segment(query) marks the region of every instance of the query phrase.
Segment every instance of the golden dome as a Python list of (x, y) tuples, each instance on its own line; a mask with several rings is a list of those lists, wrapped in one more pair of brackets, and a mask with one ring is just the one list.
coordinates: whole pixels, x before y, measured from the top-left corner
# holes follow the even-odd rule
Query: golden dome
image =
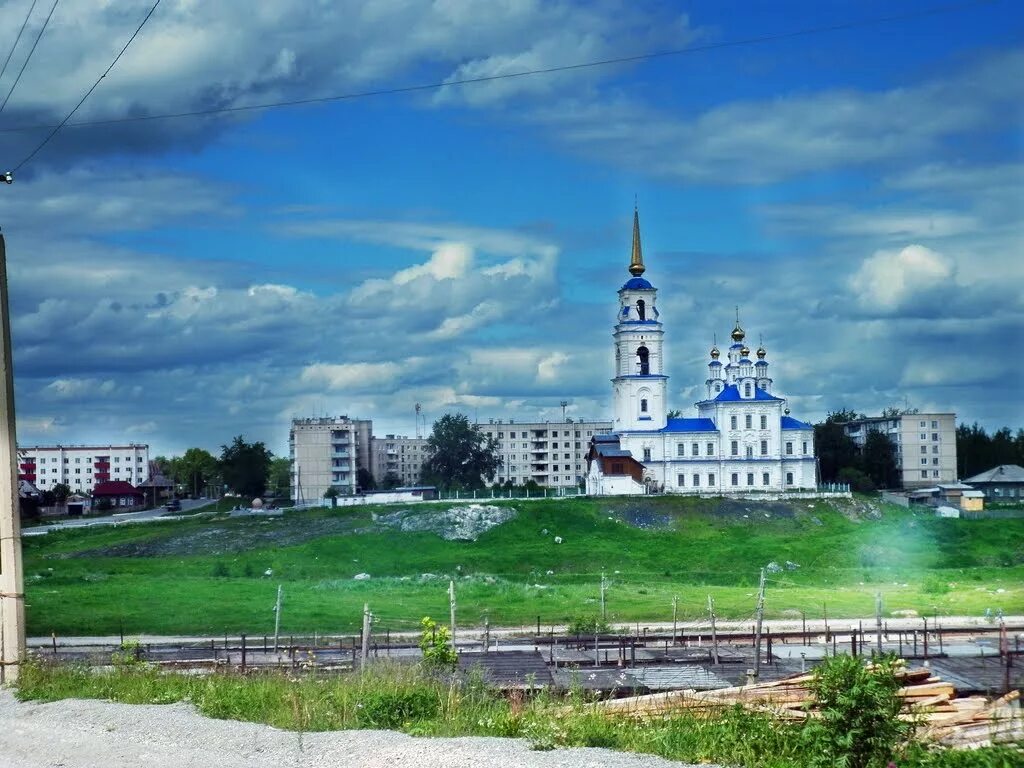
[(745, 337), (745, 333), (737, 321), (737, 323), (731, 334), (731, 336), (734, 342), (741, 342)]
[(764, 346), (759, 346), (759, 347), (756, 352), (757, 356), (759, 359), (763, 359), (766, 355), (766, 350), (762, 347)]
[(745, 358), (749, 356), (750, 350), (745, 344), (740, 350), (741, 356)]
[(716, 345), (710, 351), (710, 356), (714, 359), (718, 359), (720, 355), (720, 352)]

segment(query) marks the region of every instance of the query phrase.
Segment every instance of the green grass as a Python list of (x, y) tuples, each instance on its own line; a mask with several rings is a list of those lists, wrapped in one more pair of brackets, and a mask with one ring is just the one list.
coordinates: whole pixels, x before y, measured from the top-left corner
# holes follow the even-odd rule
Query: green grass
[[(780, 504), (689, 499), (575, 499), (544, 502), (511, 502), (519, 516), (472, 542), (446, 541), (432, 534), (383, 531), (373, 526), (371, 508), (287, 512), (283, 518), (227, 519), (206, 514), (187, 520), (65, 531), (23, 541), (29, 634), (147, 634), (272, 632), (276, 585), (284, 584), (283, 633), (347, 633), (358, 630), (364, 602), (369, 602), (381, 629), (415, 629), (423, 615), (447, 617), (447, 576), (457, 577), (460, 625), (480, 624), (486, 614), (493, 626), (563, 623), (575, 616), (597, 614), (601, 571), (609, 577), (608, 610), (611, 623), (670, 621), (672, 596), (679, 596), (681, 618), (702, 618), (707, 594), (714, 595), (719, 617), (745, 619), (752, 613), (759, 568), (770, 561), (801, 565), (769, 577), (766, 611), (768, 617), (820, 617), (825, 603), (830, 618), (871, 615), (876, 591), (882, 591), (886, 614), (909, 609), (924, 615), (982, 614), (985, 610), (1024, 613), (1024, 519), (946, 520), (884, 505), (879, 519), (863, 515), (862, 504), (840, 511), (822, 502)], [(645, 529), (622, 521), (626, 518), (655, 525)], [(354, 574), (370, 572), (372, 580), (353, 581)]]
[[(218, 674), (204, 677), (160, 672), (144, 667), (127, 667), (104, 673), (69, 665), (49, 665), (36, 662), (24, 666), (17, 686), (19, 699), (50, 701), (70, 697), (103, 699), (132, 704), (189, 701), (206, 716), (269, 724), (281, 728), (305, 732), (382, 727), (422, 736), (480, 736), (525, 737), (537, 749), (578, 746), (601, 747), (652, 754), (687, 762), (712, 762), (756, 768), (794, 768), (807, 764), (806, 745), (801, 743), (800, 725), (777, 722), (768, 715), (727, 708), (704, 716), (687, 713), (645, 721), (601, 716), (588, 709), (578, 690), (558, 701), (544, 693), (530, 700), (501, 697), (472, 676), (467, 683), (452, 683), (424, 672), (419, 666), (376, 665), (364, 674), (328, 677), (271, 675), (250, 677)], [(1006, 768), (1020, 764), (1021, 752), (1007, 748), (990, 748), (965, 752), (931, 751), (915, 744), (897, 758), (898, 765), (910, 768)]]

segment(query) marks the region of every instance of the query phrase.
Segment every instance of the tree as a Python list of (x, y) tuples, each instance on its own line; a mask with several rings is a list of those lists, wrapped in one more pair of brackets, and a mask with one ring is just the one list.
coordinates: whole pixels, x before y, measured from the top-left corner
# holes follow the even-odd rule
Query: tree
[(62, 506), (66, 503), (67, 499), (71, 494), (71, 490), (70, 486), (64, 483), (58, 483), (53, 486), (52, 491), (55, 501), (58, 506)]
[(821, 478), (822, 482), (838, 482), (839, 471), (846, 467), (858, 467), (859, 457), (856, 443), (845, 433), (842, 424), (857, 416), (851, 411), (840, 411), (828, 414), (825, 422), (814, 425), (815, 454), (818, 458)]
[(332, 485), (327, 488), (323, 495), (324, 499), (329, 499), (332, 507), (336, 506), (336, 500), (340, 494), (338, 488)]
[(220, 466), (225, 484), (235, 492), (246, 497), (256, 497), (263, 493), (266, 487), (272, 458), (272, 454), (262, 442), (247, 443), (241, 435), (235, 437), (230, 446), (223, 446), (220, 458)]
[(423, 483), (443, 489), (469, 489), (482, 487), (485, 479), (491, 481), (502, 463), (497, 453), (497, 440), (483, 434), (478, 427), (470, 423), (465, 414), (447, 414), (435, 422), (426, 446), (427, 459), (423, 466), (421, 477)]
[(276, 496), (286, 498), (290, 497), (291, 487), (291, 463), (289, 459), (285, 458), (273, 458), (270, 464), (269, 476), (268, 487)]
[(669, 419), (680, 418), (682, 415), (682, 411), (677, 409), (668, 411), (665, 418)]
[(895, 443), (883, 432), (873, 430), (868, 433), (862, 453), (861, 464), (863, 471), (877, 488), (893, 488), (899, 485), (899, 476), (896, 457), (897, 449)]
[(208, 450), (194, 447), (188, 449), (182, 457), (176, 457), (170, 461), (175, 483), (183, 485), (188, 493), (198, 495), (218, 473), (218, 461)]
[(360, 467), (357, 471), (356, 477), (357, 487), (358, 491), (366, 491), (375, 490), (377, 486), (372, 473), (364, 467)]
[(387, 490), (399, 487), (402, 483), (401, 478), (393, 471), (388, 471), (382, 480), (380, 486), (381, 489)]

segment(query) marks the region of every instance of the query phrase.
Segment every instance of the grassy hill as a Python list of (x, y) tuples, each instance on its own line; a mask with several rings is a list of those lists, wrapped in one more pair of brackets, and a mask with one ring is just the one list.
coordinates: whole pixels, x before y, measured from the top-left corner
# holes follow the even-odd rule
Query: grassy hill
[[(203, 517), (192, 520), (64, 532), (28, 539), (24, 542), (29, 634), (135, 634), (272, 632), (276, 585), (285, 585), (282, 633), (351, 632), (358, 628), (364, 601), (378, 617), (378, 630), (413, 628), (424, 615), (447, 618), (447, 577), (457, 577), (460, 625), (478, 624), (488, 614), (492, 626), (563, 622), (574, 616), (596, 614), (601, 571), (609, 577), (608, 610), (610, 622), (670, 621), (672, 596), (679, 596), (680, 619), (702, 617), (707, 594), (713, 594), (721, 618), (746, 619), (752, 613), (759, 568), (773, 561), (783, 568), (769, 577), (766, 610), (768, 617), (820, 617), (825, 604), (830, 618), (873, 614), (875, 591), (882, 591), (887, 615), (909, 610), (923, 614), (982, 614), (985, 610), (1024, 613), (1024, 520), (947, 520), (862, 500), (838, 505), (807, 501), (789, 503), (669, 498), (500, 502), (517, 510), (514, 518), (471, 541), (448, 541), (433, 533), (391, 531), (374, 522), (374, 514), (392, 512), (394, 507), (299, 511), (278, 519)], [(357, 582), (352, 576), (365, 572), (373, 578)], [(425, 505), (416, 508), (427, 515), (437, 508)]]

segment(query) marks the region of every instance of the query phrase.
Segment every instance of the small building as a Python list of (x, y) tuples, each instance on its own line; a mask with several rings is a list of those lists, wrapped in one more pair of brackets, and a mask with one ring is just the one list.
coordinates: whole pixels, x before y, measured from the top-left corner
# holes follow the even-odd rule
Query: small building
[(1001, 465), (966, 479), (964, 482), (983, 493), (985, 498), (992, 502), (1013, 502), (1024, 501), (1024, 467), (1012, 465)]
[(984, 492), (977, 490), (964, 490), (961, 495), (960, 508), (966, 512), (976, 512), (983, 511), (984, 507)]
[(139, 509), (144, 507), (145, 493), (124, 481), (109, 481), (100, 483), (94, 487), (92, 495), (94, 510), (103, 506), (103, 501), (107, 499), (111, 508), (120, 511)]
[(592, 436), (589, 451), (586, 458), (587, 464), (586, 486), (588, 495), (617, 495), (642, 494), (648, 492), (644, 480), (644, 465), (635, 459), (630, 451), (621, 449), (618, 434), (599, 434)]
[(145, 495), (147, 505), (156, 507), (163, 499), (172, 497), (174, 482), (165, 476), (155, 461), (150, 460), (148, 478), (137, 486)]

